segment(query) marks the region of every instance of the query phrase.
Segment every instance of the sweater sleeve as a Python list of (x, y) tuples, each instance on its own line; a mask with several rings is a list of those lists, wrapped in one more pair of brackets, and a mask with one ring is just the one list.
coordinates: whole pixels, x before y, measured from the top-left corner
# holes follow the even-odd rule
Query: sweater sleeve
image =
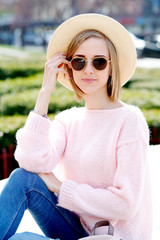
[[(76, 212), (80, 214), (88, 215), (105, 219), (107, 218), (111, 220), (128, 219), (132, 218), (136, 213), (140, 205), (141, 199), (143, 193), (144, 185), (146, 174), (147, 160), (146, 162), (147, 148), (148, 144), (144, 132), (149, 130), (146, 127), (146, 122), (139, 118), (140, 124), (133, 121), (128, 122), (126, 118), (123, 128), (117, 147), (117, 168), (114, 177), (112, 185), (105, 189), (98, 188), (94, 188), (91, 186), (86, 184), (82, 184), (69, 180), (64, 181), (61, 188), (59, 198), (59, 205), (72, 211)], [(132, 131), (127, 137), (128, 124)], [(138, 125), (144, 128), (139, 129)]]
[(48, 119), (44, 118), (33, 112), (31, 112), (28, 118), (24, 127), (18, 130), (16, 135), (17, 145), (15, 153), (15, 159), (19, 162), (19, 166), (29, 171), (38, 173), (39, 172), (51, 172), (57, 164), (61, 157), (64, 151), (66, 143), (65, 128), (61, 121), (58, 120), (57, 116), (53, 122)]

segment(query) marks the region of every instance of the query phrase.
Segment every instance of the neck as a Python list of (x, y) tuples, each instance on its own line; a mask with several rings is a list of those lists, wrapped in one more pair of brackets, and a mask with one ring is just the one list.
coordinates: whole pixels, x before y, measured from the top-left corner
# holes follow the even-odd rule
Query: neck
[(97, 110), (110, 109), (114, 107), (112, 106), (116, 103), (111, 102), (109, 98), (106, 93), (104, 94), (102, 94), (102, 92), (97, 93), (97, 91), (94, 95), (94, 93), (92, 94), (88, 94), (84, 95), (85, 105), (86, 108), (90, 110)]
[(100, 91), (101, 92), (97, 92), (92, 94), (87, 94), (83, 96), (83, 97), (85, 101), (85, 107), (89, 110), (98, 110), (113, 109), (117, 108), (124, 107), (126, 104), (119, 100), (120, 99), (115, 100), (117, 101), (111, 102), (109, 96), (108, 98), (106, 91), (104, 94)]

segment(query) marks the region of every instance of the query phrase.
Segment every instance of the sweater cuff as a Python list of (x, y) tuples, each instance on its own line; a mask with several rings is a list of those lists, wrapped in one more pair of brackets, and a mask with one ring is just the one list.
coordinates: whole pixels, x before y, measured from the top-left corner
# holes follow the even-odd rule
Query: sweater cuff
[(38, 134), (48, 136), (50, 127), (50, 120), (41, 116), (37, 114), (32, 111), (32, 112), (29, 113), (29, 115), (25, 124), (25, 129), (36, 132)]
[(77, 183), (71, 180), (66, 180), (62, 183), (58, 199), (58, 205), (62, 207), (71, 210), (69, 211), (74, 211), (75, 209), (74, 210), (73, 195), (74, 189), (76, 189), (77, 185)]

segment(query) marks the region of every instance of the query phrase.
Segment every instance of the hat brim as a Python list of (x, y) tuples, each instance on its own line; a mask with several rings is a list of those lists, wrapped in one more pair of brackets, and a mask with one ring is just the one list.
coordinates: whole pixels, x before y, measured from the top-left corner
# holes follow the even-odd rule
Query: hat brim
[[(47, 60), (51, 59), (55, 53), (62, 52), (66, 52), (70, 43), (75, 36), (81, 32), (87, 30), (96, 30), (102, 33), (110, 39), (116, 48), (119, 66), (120, 72), (120, 81), (122, 86), (130, 79), (134, 72), (136, 67), (137, 57), (136, 50), (132, 39), (130, 35), (126, 29), (117, 21), (110, 17), (100, 14), (92, 13), (88, 14), (81, 14), (73, 17), (67, 20), (60, 25), (55, 31), (52, 36), (48, 45), (47, 52)], [(62, 74), (58, 74), (58, 80), (66, 87), (73, 90), (72, 86), (69, 79)]]

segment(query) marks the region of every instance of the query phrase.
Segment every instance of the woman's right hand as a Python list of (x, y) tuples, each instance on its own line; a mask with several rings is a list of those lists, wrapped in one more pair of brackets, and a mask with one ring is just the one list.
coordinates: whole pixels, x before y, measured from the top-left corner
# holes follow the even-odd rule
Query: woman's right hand
[(41, 89), (38, 96), (34, 110), (36, 113), (40, 112), (47, 115), (50, 98), (50, 97), (55, 88), (56, 84), (57, 78), (58, 73), (62, 72), (63, 73), (69, 78), (69, 76), (67, 70), (64, 69), (63, 64), (69, 64), (69, 63), (66, 59), (66, 54), (64, 53), (56, 53), (52, 58), (52, 59), (47, 62), (46, 61), (45, 67), (43, 81)]
[(57, 77), (58, 73), (62, 72), (64, 74), (69, 78), (69, 77), (68, 73), (66, 69), (64, 69), (63, 64), (69, 64), (69, 62), (70, 61), (66, 60), (66, 54), (64, 53), (56, 53), (49, 61), (45, 63), (44, 78), (43, 76), (42, 90), (45, 91), (46, 91), (51, 95), (54, 90), (56, 86)]

